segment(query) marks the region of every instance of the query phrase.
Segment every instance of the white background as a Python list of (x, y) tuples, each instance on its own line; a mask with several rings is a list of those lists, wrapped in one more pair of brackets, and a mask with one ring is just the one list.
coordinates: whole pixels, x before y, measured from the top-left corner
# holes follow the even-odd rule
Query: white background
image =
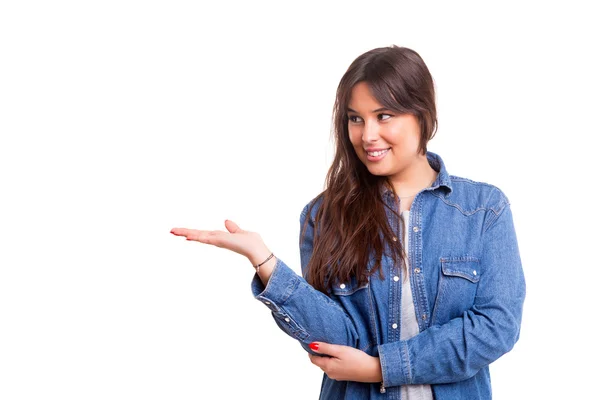
[(428, 148), (442, 156), (450, 173), (500, 186), (511, 202), (528, 288), (520, 342), (491, 367), (495, 399), (583, 398), (593, 394), (599, 353), (592, 325), (597, 318), (598, 256), (596, 163), (599, 77), (597, 18), (585, 2), (503, 2), (493, 6), (478, 2), (418, 3), (414, 2), (266, 2), (122, 1), (3, 1), (0, 6), (0, 399), (205, 399), (210, 398), (317, 399), (322, 375), (298, 344), (279, 330), (266, 307), (251, 296), (252, 267), (241, 255), (169, 235), (172, 226), (222, 230), (225, 218), (234, 220), (244, 229), (257, 231), (276, 254), (299, 273), (299, 212), (322, 188), (331, 159), (330, 118), (337, 83), (353, 59), (371, 48), (395, 44), (412, 48), (423, 57), (436, 81), (440, 129)]

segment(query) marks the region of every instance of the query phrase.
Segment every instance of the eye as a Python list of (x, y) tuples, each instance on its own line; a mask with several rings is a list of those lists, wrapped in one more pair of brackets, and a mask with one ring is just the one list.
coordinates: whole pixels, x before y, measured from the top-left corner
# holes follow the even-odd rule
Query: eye
[(363, 120), (361, 118), (355, 115), (350, 115), (349, 117), (348, 115), (348, 120), (353, 123), (359, 123)]
[(378, 114), (378, 119), (381, 120), (386, 120), (391, 118), (392, 116), (391, 114), (387, 114), (381, 113), (382, 114)]

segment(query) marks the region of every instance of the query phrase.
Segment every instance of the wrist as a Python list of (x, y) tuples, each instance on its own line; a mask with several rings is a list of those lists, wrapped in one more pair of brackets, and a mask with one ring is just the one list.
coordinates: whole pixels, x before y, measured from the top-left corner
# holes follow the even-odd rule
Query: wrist
[(256, 271), (256, 273), (264, 285), (266, 286), (272, 274), (274, 269), (277, 262), (277, 259), (271, 251), (265, 258), (262, 258), (260, 262), (256, 263), (250, 259), (251, 262)]
[(371, 382), (382, 382), (383, 379), (382, 374), (382, 370), (381, 366), (380, 359), (379, 357), (373, 357), (373, 367), (372, 372), (373, 374), (371, 378)]
[[(263, 248), (256, 250), (251, 254), (247, 257), (253, 267), (256, 267), (257, 265), (262, 263), (266, 261), (267, 259), (272, 253), (265, 245)], [(269, 260), (270, 261), (273, 259)]]

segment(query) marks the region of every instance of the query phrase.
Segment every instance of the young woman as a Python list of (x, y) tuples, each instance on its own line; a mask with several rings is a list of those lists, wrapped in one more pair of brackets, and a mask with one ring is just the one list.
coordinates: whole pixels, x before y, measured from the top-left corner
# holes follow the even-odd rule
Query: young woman
[(302, 344), (312, 361), (324, 371), (320, 399), (491, 399), (489, 364), (510, 350), (518, 339), (526, 289), (509, 200), (498, 187), (449, 174), (440, 156), (426, 149), (437, 128), (434, 82), (422, 58), (413, 50), (396, 46), (374, 49), (359, 56), (344, 74), (338, 87), (334, 111), (336, 150), (325, 190), (306, 205), (301, 213), (300, 245), (302, 278), (271, 252), (257, 233), (245, 231), (231, 221), (224, 222), (228, 232), (174, 228), (171, 233), (192, 240), (229, 249), (247, 257), (257, 271), (251, 286), (255, 296), (270, 309), (279, 327)]

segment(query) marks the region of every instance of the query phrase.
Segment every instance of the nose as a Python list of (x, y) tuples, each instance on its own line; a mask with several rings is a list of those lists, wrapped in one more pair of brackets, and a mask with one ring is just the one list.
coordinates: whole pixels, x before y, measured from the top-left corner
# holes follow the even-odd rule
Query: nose
[(362, 135), (362, 139), (364, 143), (371, 143), (376, 142), (379, 138), (379, 124), (375, 121), (369, 119), (365, 121), (363, 130)]

